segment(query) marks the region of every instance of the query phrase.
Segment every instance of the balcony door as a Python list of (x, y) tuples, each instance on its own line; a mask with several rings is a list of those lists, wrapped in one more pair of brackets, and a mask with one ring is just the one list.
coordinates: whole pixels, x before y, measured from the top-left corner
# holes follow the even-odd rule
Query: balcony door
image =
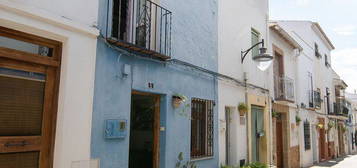
[(56, 116), (59, 61), (60, 48), (61, 44), (57, 42), (6, 28), (0, 26), (0, 168), (52, 168)]
[(273, 63), (273, 68), (274, 82), (274, 86), (275, 98), (278, 99), (284, 99), (284, 85), (283, 78), (284, 74), (283, 61), (283, 57), (281, 53), (277, 51), (274, 51), (274, 58), (275, 56)]

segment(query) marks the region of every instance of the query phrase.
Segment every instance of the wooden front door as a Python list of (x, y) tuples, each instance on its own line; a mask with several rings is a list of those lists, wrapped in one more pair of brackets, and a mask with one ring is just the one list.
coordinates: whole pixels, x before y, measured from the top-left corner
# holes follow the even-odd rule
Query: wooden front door
[(147, 93), (133, 92), (131, 100), (131, 110), (130, 133), (129, 160), (129, 168), (159, 168), (159, 161), (160, 141), (159, 143), (160, 135), (159, 137), (160, 129), (160, 97), (161, 96)]
[(55, 41), (1, 27), (0, 28), (0, 168), (52, 168), (57, 106), (57, 96), (59, 80), (59, 68), (60, 62), (61, 44)]
[[(322, 161), (326, 160), (326, 155), (325, 144), (326, 146), (325, 130), (324, 128), (320, 129), (319, 127), (319, 155), (320, 161)], [(325, 125), (324, 122), (324, 120), (323, 119), (319, 119), (319, 123)]]
[(281, 117), (278, 117), (276, 120), (276, 145), (277, 151), (276, 149), (277, 159), (277, 168), (284, 168), (284, 157), (283, 150), (284, 152), (283, 133), (283, 125)]

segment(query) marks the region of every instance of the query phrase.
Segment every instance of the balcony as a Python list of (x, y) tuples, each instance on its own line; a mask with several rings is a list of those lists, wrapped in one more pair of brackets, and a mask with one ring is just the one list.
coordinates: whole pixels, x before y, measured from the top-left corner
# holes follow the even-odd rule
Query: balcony
[(162, 60), (168, 60), (171, 56), (171, 40), (172, 12), (162, 7), (155, 3), (148, 0), (111, 0), (109, 4), (107, 28), (107, 33), (106, 38), (108, 42), (128, 50), (133, 51), (147, 57)]
[(329, 113), (329, 115), (335, 115), (348, 117), (349, 109), (348, 110), (347, 106), (340, 102), (336, 103), (334, 103), (333, 106), (333, 110), (334, 108), (333, 112)]
[(296, 101), (294, 99), (294, 80), (285, 76), (282, 77), (276, 76), (274, 78), (274, 86), (275, 100), (282, 101), (287, 101), (292, 102)]

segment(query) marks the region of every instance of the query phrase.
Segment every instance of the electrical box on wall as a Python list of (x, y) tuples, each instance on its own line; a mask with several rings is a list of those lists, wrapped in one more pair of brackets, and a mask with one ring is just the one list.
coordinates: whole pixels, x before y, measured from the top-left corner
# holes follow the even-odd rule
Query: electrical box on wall
[(124, 119), (109, 119), (105, 121), (105, 138), (108, 139), (118, 139), (125, 138), (127, 134), (127, 121)]

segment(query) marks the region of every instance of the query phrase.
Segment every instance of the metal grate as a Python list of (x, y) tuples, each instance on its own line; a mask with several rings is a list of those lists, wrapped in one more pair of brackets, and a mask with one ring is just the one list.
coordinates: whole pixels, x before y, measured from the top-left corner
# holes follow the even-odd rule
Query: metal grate
[(191, 116), (191, 158), (199, 158), (213, 156), (213, 142), (214, 137), (213, 129), (214, 131), (213, 118), (213, 102), (214, 101), (194, 98), (192, 99)]
[(284, 76), (280, 77), (281, 76), (274, 76), (274, 87), (275, 99), (278, 100), (284, 100), (291, 101), (293, 102), (295, 98), (294, 91), (294, 80), (288, 77)]
[(304, 140), (305, 150), (307, 150), (311, 149), (311, 140), (310, 136), (311, 138), (310, 133), (310, 123), (307, 121), (305, 121), (304, 124)]
[(108, 20), (108, 30), (106, 30), (112, 34), (106, 36), (111, 40), (108, 40), (126, 48), (147, 54), (165, 57), (171, 57), (171, 34), (172, 12), (149, 0), (109, 0), (111, 3), (108, 12), (108, 16), (112, 18)]

